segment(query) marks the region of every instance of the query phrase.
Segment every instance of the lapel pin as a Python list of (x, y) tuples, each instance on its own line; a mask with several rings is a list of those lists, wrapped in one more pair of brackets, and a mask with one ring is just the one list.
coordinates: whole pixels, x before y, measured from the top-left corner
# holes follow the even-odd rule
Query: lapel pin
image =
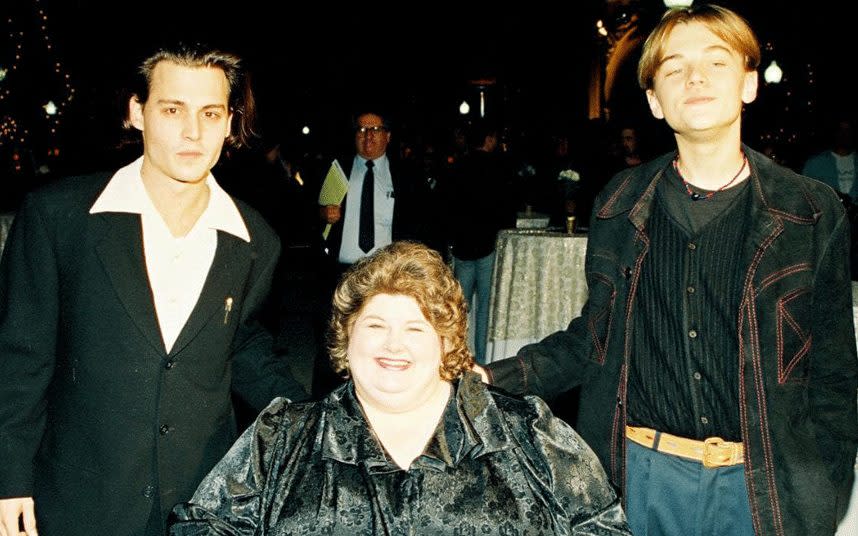
[(225, 326), (228, 322), (229, 315), (232, 309), (233, 301), (233, 297), (229, 296), (225, 298), (224, 311), (224, 324)]

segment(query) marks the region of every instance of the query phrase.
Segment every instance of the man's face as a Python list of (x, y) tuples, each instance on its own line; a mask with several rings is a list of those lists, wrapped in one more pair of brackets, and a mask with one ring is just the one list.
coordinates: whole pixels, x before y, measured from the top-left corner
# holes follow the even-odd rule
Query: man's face
[(358, 129), (355, 134), (355, 141), (357, 153), (362, 157), (368, 160), (376, 159), (385, 154), (388, 145), (390, 141), (390, 132), (384, 126), (383, 119), (379, 116), (371, 113), (359, 116), (357, 121)]
[(149, 179), (196, 183), (203, 181), (219, 158), (223, 144), (230, 131), (231, 115), (228, 106), (228, 83), (222, 69), (203, 67), (188, 67), (165, 61), (156, 65), (152, 73), (147, 103), (141, 103), (135, 98), (130, 99), (129, 108), (131, 123), (142, 132), (144, 146), (143, 177)]
[(755, 100), (757, 87), (757, 72), (746, 71), (743, 57), (700, 22), (677, 24), (665, 42), (663, 59), (656, 72), (653, 83), (653, 89), (647, 90), (647, 97), (652, 114), (659, 119), (665, 119), (672, 129), (680, 136), (704, 139), (732, 129), (739, 131), (742, 105)]
[(637, 150), (637, 138), (634, 129), (626, 128), (621, 131), (621, 140), (624, 151), (625, 154), (632, 155), (636, 154)]

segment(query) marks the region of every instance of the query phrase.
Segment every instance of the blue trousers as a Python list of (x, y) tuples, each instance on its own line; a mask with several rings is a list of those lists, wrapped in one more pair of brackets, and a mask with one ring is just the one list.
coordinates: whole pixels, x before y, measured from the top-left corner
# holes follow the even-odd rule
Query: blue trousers
[(705, 468), (700, 462), (658, 452), (628, 440), (626, 452), (627, 457), (626, 512), (630, 528), (635, 536), (754, 536), (743, 465), (714, 468)]
[[(495, 255), (494, 251), (487, 256), (474, 260), (462, 260), (455, 257), (454, 264), (454, 274), (459, 281), (463, 289), (464, 296), (470, 307), (475, 313), (475, 326), (471, 327), (474, 335), (474, 352), (476, 361), (480, 364), (484, 364), (486, 352), (489, 309), (489, 302)], [(473, 297), (476, 290), (476, 298)]]

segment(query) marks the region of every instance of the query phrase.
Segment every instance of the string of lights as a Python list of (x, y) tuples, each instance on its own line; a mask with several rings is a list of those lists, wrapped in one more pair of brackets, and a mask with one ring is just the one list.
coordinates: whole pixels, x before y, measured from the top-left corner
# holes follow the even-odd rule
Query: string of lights
[(63, 119), (75, 96), (70, 74), (64, 66), (49, 30), (49, 18), (41, 0), (33, 0), (24, 4), (20, 10), (9, 15), (5, 20), (8, 46), (6, 50), (0, 49), (0, 150), (0, 157), (10, 156), (13, 171), (22, 172), (23, 155), (29, 155), (34, 163), (59, 156), (59, 134)]

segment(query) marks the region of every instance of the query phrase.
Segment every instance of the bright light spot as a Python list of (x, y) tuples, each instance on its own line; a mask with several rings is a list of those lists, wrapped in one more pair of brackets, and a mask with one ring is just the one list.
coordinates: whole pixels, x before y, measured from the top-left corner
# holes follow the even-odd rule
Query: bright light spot
[(765, 69), (764, 74), (764, 78), (767, 83), (776, 84), (782, 81), (783, 73), (782, 69), (778, 66), (777, 62), (773, 60), (769, 66)]

